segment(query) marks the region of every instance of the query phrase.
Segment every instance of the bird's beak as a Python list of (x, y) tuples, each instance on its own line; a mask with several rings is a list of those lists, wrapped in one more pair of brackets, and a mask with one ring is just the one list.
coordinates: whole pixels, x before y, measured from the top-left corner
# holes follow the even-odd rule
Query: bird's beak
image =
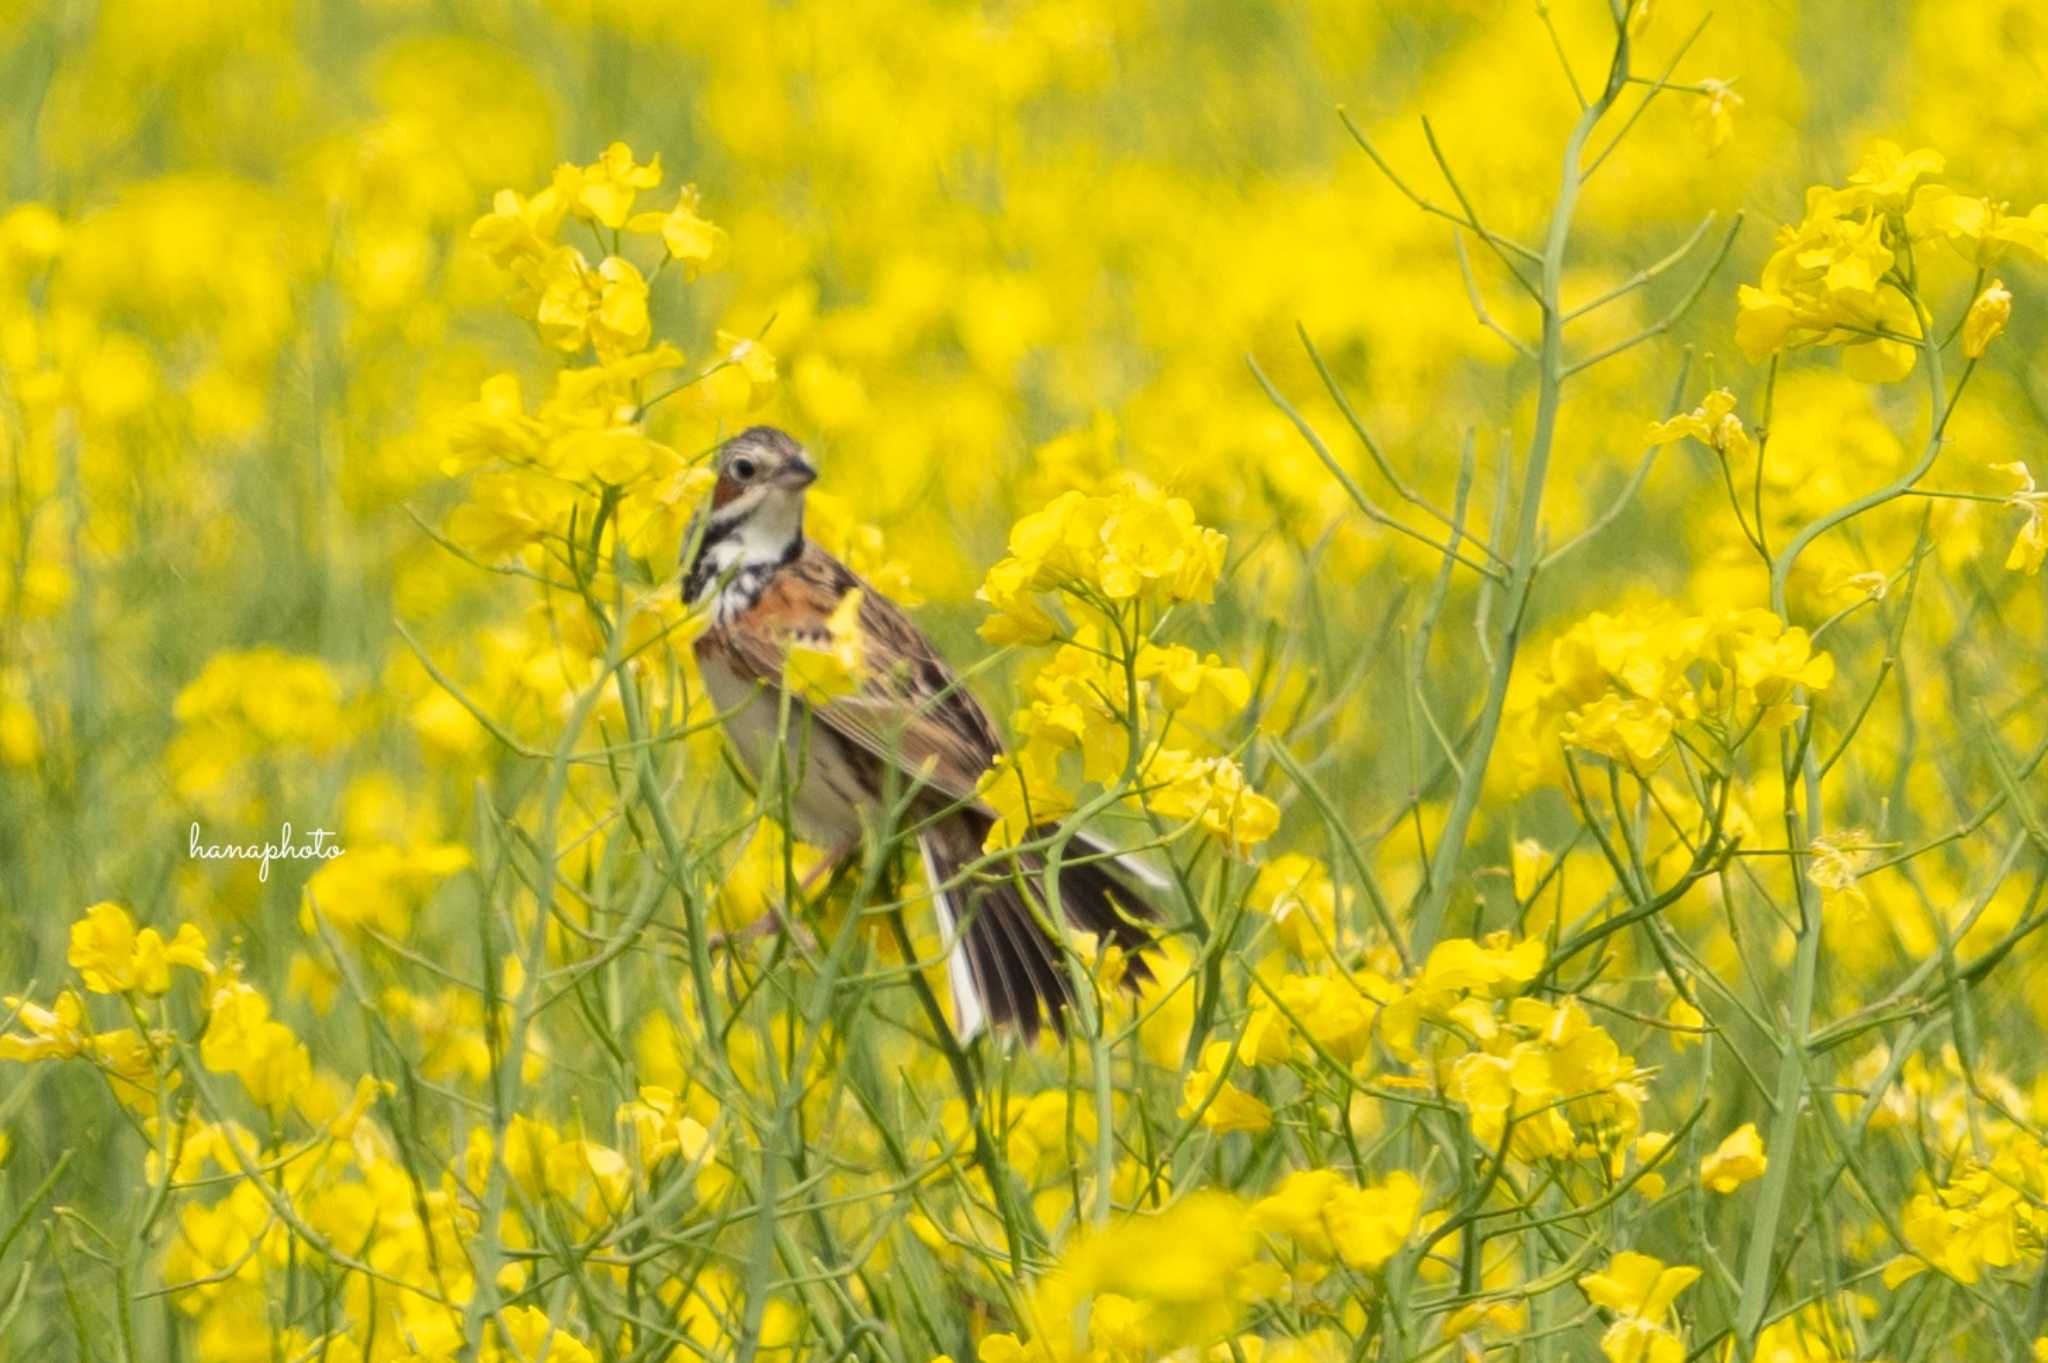
[(818, 479), (818, 470), (806, 461), (795, 461), (785, 467), (775, 480), (778, 486), (793, 491), (802, 491)]

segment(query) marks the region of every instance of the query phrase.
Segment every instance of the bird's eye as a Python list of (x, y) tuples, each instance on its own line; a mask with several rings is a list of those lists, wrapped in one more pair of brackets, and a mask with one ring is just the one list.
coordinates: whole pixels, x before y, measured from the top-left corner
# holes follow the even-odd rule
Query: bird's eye
[(747, 481), (754, 477), (757, 470), (756, 461), (743, 456), (733, 461), (730, 471), (736, 480)]

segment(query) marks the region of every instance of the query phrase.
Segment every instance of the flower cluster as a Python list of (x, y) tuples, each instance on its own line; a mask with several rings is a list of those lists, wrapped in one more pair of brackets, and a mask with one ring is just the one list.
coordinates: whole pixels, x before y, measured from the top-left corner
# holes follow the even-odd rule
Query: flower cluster
[[(147, 1118), (155, 1118), (164, 1095), (180, 1083), (167, 1052), (172, 1039), (165, 1030), (145, 1026), (140, 1011), (129, 1011), (131, 1024), (94, 1032), (86, 999), (66, 988), (46, 1007), (24, 998), (8, 997), (3, 1003), (20, 1031), (0, 1032), (0, 1060), (31, 1062), (85, 1058), (103, 1073), (112, 1092), (126, 1107)], [(89, 993), (121, 996), (130, 1004), (167, 995), (176, 983), (173, 966), (191, 972), (206, 986), (217, 976), (203, 934), (191, 923), (182, 923), (168, 940), (155, 927), (136, 928), (128, 911), (114, 902), (96, 903), (72, 924), (67, 960)]]
[[(67, 989), (47, 1008), (14, 997), (4, 1002), (19, 1031), (0, 1032), (0, 1061), (43, 1062), (84, 1059), (102, 1071), (114, 1095), (139, 1115), (150, 1140), (150, 1177), (163, 1193), (177, 1191), (176, 1226), (163, 1269), (204, 1347), (226, 1357), (235, 1334), (261, 1342), (268, 1295), (302, 1272), (309, 1250), (339, 1264), (370, 1263), (383, 1287), (373, 1298), (361, 1277), (347, 1290), (355, 1326), (329, 1333), (292, 1331), (298, 1348), (358, 1357), (362, 1341), (383, 1330), (406, 1347), (390, 1357), (437, 1363), (464, 1354), (466, 1308), (475, 1288), (465, 1247), (494, 1179), (503, 1178), (520, 1200), (510, 1233), (516, 1243), (532, 1243), (535, 1224), (554, 1217), (590, 1233), (625, 1215), (641, 1187), (689, 1182), (706, 1202), (722, 1198), (731, 1180), (713, 1161), (716, 1106), (651, 1084), (616, 1114), (621, 1147), (561, 1133), (552, 1123), (515, 1115), (497, 1142), (484, 1127), (473, 1130), (463, 1158), (436, 1187), (420, 1186), (391, 1130), (371, 1117), (396, 1087), (366, 1074), (350, 1085), (315, 1067), (307, 1047), (235, 965), (216, 967), (197, 928), (183, 923), (168, 940), (114, 903), (95, 904), (72, 925), (70, 961), (87, 992), (141, 1002), (170, 992), (174, 966), (198, 976), (201, 1011), (189, 1033), (165, 1027), (91, 1031), (86, 1000)], [(555, 1327), (537, 1307), (504, 1309), (486, 1330), (480, 1357), (595, 1359), (588, 1343)], [(232, 1076), (268, 1126), (267, 1136), (230, 1116), (208, 1075)], [(715, 1275), (693, 1288), (700, 1303), (732, 1293), (731, 1280)], [(516, 1263), (501, 1271), (507, 1288), (527, 1280)], [(172, 1111), (162, 1098), (173, 1091), (195, 1093)]]
[[(1094, 496), (1071, 490), (1012, 527), (1009, 556), (991, 567), (978, 594), (994, 611), (981, 628), (991, 642), (1018, 644), (1062, 643), (1030, 682), (1031, 700), (1015, 717), (1022, 744), (987, 773), (981, 793), (1000, 815), (989, 836), (990, 848), (1015, 842), (1076, 808), (1078, 797), (1062, 765), (1076, 767), (1082, 783), (1127, 790), (1149, 813), (1174, 824), (1201, 829), (1240, 852), (1272, 836), (1279, 823), (1279, 807), (1252, 788), (1229, 749), (1231, 732), (1252, 698), (1246, 672), (1181, 644), (1160, 644), (1151, 636), (1173, 605), (1210, 600), (1223, 565), (1225, 537), (1197, 523), (1189, 503), (1140, 485), (1124, 484)], [(1046, 607), (1056, 597), (1080, 617), (1079, 625), (1066, 624)]]
[[(1590, 753), (1640, 773), (1652, 772), (1690, 734), (1711, 728), (1713, 746), (1736, 746), (1753, 734), (1781, 728), (1802, 713), (1803, 696), (1827, 690), (1836, 675), (1831, 655), (1814, 648), (1808, 633), (1763, 610), (1694, 615), (1662, 602), (1613, 612), (1594, 612), (1562, 632), (1529, 672), (1517, 675), (1505, 722), (1515, 736), (1514, 773), (1524, 789), (1541, 784), (1566, 785), (1568, 752)], [(1729, 437), (1725, 411), (1716, 438)]]
[[(662, 182), (660, 159), (639, 165), (629, 147), (615, 142), (593, 164), (558, 166), (549, 184), (529, 197), (504, 189), (471, 231), (472, 240), (515, 281), (511, 305), (534, 324), (543, 343), (572, 363), (556, 373), (552, 391), (529, 409), (516, 374), (500, 373), (484, 381), (479, 398), (447, 421), (447, 473), (472, 473), (468, 498), (448, 520), (449, 538), (484, 559), (496, 561), (552, 539), (559, 551), (576, 515), (590, 527), (593, 493), (617, 496), (618, 531), (633, 552), (650, 562), (675, 555), (683, 526), (708, 487), (710, 474), (646, 432), (647, 417), (655, 404), (686, 390), (716, 414), (739, 415), (758, 407), (773, 388), (778, 373), (773, 355), (757, 340), (718, 333), (718, 358), (684, 377), (684, 352), (654, 338), (652, 289), (666, 273), (685, 283), (720, 265), (726, 253), (726, 233), (703, 217), (698, 190), (686, 184), (669, 210), (635, 212), (636, 201)], [(650, 275), (623, 254), (634, 237), (658, 240), (661, 257)], [(562, 234), (570, 227), (586, 229), (609, 250), (596, 264)]]
[(267, 647), (215, 655), (176, 697), (171, 708), (179, 727), (166, 755), (173, 785), (182, 799), (204, 812), (225, 816), (243, 812), (260, 766), (286, 760), (301, 764), (332, 755), (353, 731), (341, 682), (322, 660)]
[[(1753, 360), (1799, 346), (1841, 346), (1847, 373), (1869, 382), (1893, 382), (1911, 373), (1932, 321), (1919, 297), (1913, 248), (1921, 243), (1949, 245), (1982, 273), (2012, 253), (2048, 262), (2048, 204), (2038, 205), (2025, 217), (2009, 215), (2004, 206), (1928, 180), (1944, 171), (1945, 157), (1926, 147), (1909, 153), (1893, 142), (1876, 140), (1843, 187), (1816, 186), (1808, 191), (1802, 222), (1781, 229), (1758, 283), (1739, 290), (1736, 337)], [(1976, 360), (2010, 313), (2011, 295), (1996, 282), (1975, 301), (1965, 333), (1965, 354)]]
[(1009, 555), (989, 569), (978, 595), (994, 612), (982, 627), (983, 637), (994, 643), (1044, 644), (1065, 633), (1057, 619), (1046, 610), (1042, 599), (1055, 594), (1084, 612), (1108, 614), (1129, 602), (1154, 615), (1175, 603), (1209, 601), (1224, 563), (1226, 539), (1219, 531), (1199, 525), (1189, 502), (1146, 486), (1125, 484), (1098, 495), (1066, 491), (1041, 510), (1020, 519), (1009, 533)]

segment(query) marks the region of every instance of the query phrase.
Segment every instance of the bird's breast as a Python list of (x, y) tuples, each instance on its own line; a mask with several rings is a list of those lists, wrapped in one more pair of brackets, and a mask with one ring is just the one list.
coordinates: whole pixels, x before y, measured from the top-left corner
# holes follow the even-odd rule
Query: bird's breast
[[(816, 723), (809, 706), (791, 696), (786, 734), (779, 725), (780, 692), (734, 667), (715, 631), (697, 639), (695, 649), (706, 692), (718, 710), (731, 745), (764, 793), (785, 770), (792, 783), (788, 813), (800, 838), (820, 846), (838, 846), (859, 835), (859, 812), (873, 803), (872, 781), (863, 771), (859, 760), (827, 725)], [(787, 762), (777, 764), (778, 744), (787, 743)]]

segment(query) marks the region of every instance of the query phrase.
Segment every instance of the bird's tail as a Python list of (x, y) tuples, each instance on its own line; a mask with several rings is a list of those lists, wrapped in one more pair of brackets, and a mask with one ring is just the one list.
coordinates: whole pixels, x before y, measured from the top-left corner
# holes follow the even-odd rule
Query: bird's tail
[[(918, 839), (944, 936), (957, 1035), (963, 1042), (990, 1024), (1017, 1029), (1029, 1043), (1046, 1021), (1063, 1037), (1074, 990), (1067, 966), (1038, 904), (1044, 861), (1030, 852), (974, 870), (988, 826), (987, 819), (965, 812), (927, 828)], [(1060, 905), (1070, 926), (1122, 947), (1127, 957), (1125, 985), (1133, 990), (1153, 977), (1141, 952), (1153, 945), (1151, 935), (1133, 919), (1156, 920), (1159, 916), (1141, 888), (1165, 883), (1134, 861), (1076, 835), (1063, 852), (1058, 885)]]

